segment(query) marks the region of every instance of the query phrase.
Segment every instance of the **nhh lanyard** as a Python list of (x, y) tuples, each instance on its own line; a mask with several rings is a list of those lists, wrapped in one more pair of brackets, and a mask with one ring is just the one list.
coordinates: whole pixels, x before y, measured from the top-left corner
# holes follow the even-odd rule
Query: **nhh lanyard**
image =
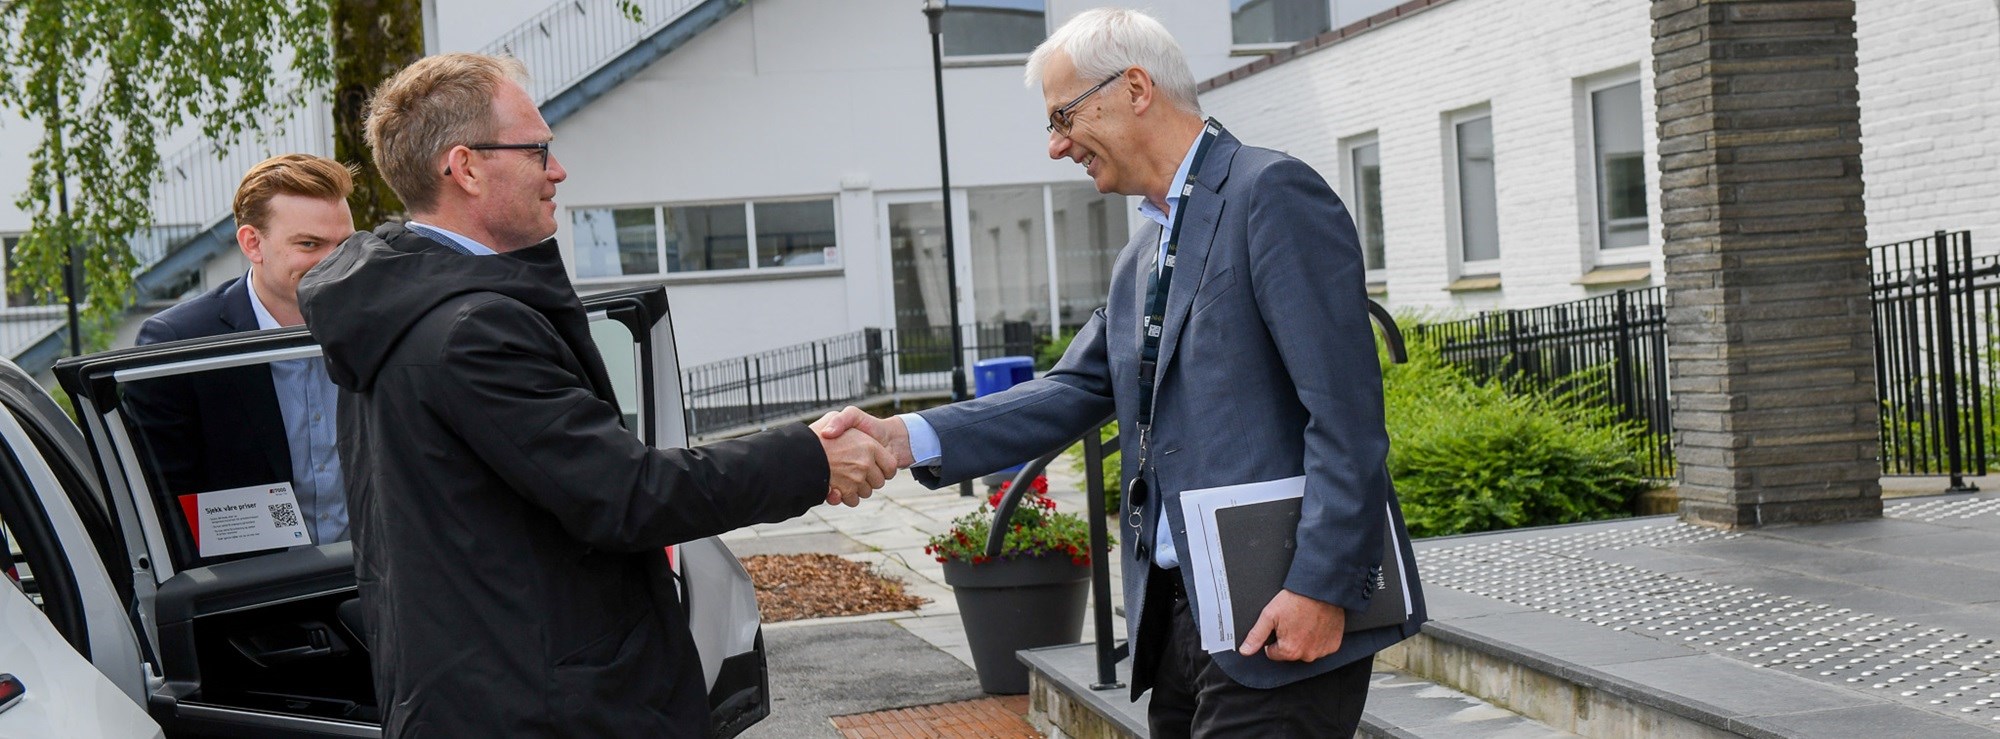
[[(1182, 193), (1171, 217), (1171, 225), (1158, 268), (1150, 277), (1147, 295), (1148, 315), (1144, 318), (1141, 354), (1137, 421), (1140, 447), (1138, 475), (1133, 484), (1134, 516), (1145, 503), (1149, 492), (1144, 481), (1144, 470), (1147, 463), (1156, 392), (1158, 361), (1162, 339), (1167, 297), (1175, 269), (1176, 253), (1199, 173), (1210, 145), (1220, 133), (1220, 125), (1212, 118), (1206, 121), (1202, 136), (1198, 142), (1185, 181), (1177, 184)], [(1135, 517), (1130, 524), (1136, 529), (1140, 525)]]

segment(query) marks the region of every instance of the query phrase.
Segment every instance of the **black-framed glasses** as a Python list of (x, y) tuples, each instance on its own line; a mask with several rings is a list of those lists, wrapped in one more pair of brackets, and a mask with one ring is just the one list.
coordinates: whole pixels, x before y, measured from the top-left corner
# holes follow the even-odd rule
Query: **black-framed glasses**
[[(542, 170), (546, 171), (549, 160), (549, 150), (550, 142), (537, 142), (535, 143), (507, 144), (499, 143), (473, 144), (465, 145), (467, 149), (478, 151), (507, 150), (532, 150), (538, 153)], [(444, 172), (447, 176), (451, 174), (451, 170), (448, 166)]]
[(1107, 85), (1123, 76), (1123, 70), (1103, 80), (1049, 114), (1049, 124), (1046, 129), (1049, 133), (1069, 134), (1073, 120), (1072, 111), (1089, 97), (1106, 87)]

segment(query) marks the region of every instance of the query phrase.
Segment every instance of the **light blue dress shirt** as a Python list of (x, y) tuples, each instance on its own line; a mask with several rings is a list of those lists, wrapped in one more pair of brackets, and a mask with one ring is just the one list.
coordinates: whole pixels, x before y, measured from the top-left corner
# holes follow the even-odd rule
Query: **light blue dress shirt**
[[(269, 365), (288, 445), (294, 491), (315, 545), (347, 540), (349, 519), (336, 439), (337, 387), (330, 381), (323, 356), (273, 362)], [(251, 306), (260, 330), (282, 327), (259, 299), (253, 272), (246, 278)]]
[(473, 255), (484, 256), (498, 254), (495, 250), (477, 241), (458, 233), (439, 227), (411, 220), (405, 223), (405, 227), (435, 240), (437, 236), (443, 236)]
[[(1182, 191), (1190, 173), (1195, 153), (1201, 141), (1200, 135), (1189, 146), (1168, 190), (1167, 210), (1163, 212), (1148, 200), (1142, 200), (1138, 208), (1138, 213), (1161, 226), (1154, 264), (1156, 271), (1163, 259), (1166, 243), (1171, 233), (1173, 220), (1178, 214)], [(898, 416), (905, 422), (915, 466), (937, 466), (941, 459), (941, 443), (935, 431), (920, 415), (909, 413)], [(1167, 516), (1163, 513), (1157, 526), (1153, 557), (1155, 564), (1164, 569), (1178, 568), (1179, 562)], [(1156, 495), (1153, 500), (1162, 500)]]

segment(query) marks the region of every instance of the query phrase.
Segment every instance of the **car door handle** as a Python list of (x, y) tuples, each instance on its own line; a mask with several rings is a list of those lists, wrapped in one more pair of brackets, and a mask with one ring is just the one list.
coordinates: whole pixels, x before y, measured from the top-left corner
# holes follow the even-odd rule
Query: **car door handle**
[(258, 666), (267, 668), (313, 658), (343, 655), (349, 650), (347, 644), (325, 623), (315, 621), (303, 623), (283, 625), (248, 634), (231, 635), (228, 642), (246, 659)]

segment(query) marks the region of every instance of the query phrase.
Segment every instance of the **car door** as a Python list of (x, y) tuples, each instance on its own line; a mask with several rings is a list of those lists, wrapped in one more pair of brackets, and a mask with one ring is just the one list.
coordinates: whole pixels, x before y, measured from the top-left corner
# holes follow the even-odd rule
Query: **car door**
[(115, 584), (95, 543), (114, 538), (103, 513), (102, 496), (78, 471), (85, 468), (81, 435), (43, 390), (11, 363), (0, 361), (0, 635), (0, 717), (0, 736), (64, 736), (155, 737), (161, 730), (143, 711), (145, 687), (140, 654)]
[[(153, 657), (160, 678), (148, 697), (153, 715), (172, 733), (230, 736), (378, 737), (379, 723), (354, 580), (352, 546), (347, 542), (283, 542), (272, 538), (271, 529), (299, 528), (298, 508), (270, 481), (240, 469), (190, 471), (189, 439), (242, 430), (200, 427), (175, 400), (197, 392), (223, 393), (267, 377), (271, 363), (315, 359), (321, 352), (304, 329), (283, 329), (167, 343), (63, 360), (54, 371), (71, 396), (118, 524), (130, 532), (120, 566), (134, 573), (131, 600), (140, 619), (139, 640)], [(673, 555), (711, 691), (716, 733), (732, 736), (769, 712), (761, 637), (748, 575), (720, 543), (713, 540), (682, 545)], [(629, 427), (649, 444), (668, 448), (686, 444), (679, 381), (664, 290), (656, 286), (591, 297), (584, 301)], [(255, 498), (254, 523), (265, 530), (231, 540), (233, 520), (216, 513), (257, 495), (259, 486), (278, 498)], [(271, 456), (290, 462), (282, 437), (232, 458), (252, 467)]]

